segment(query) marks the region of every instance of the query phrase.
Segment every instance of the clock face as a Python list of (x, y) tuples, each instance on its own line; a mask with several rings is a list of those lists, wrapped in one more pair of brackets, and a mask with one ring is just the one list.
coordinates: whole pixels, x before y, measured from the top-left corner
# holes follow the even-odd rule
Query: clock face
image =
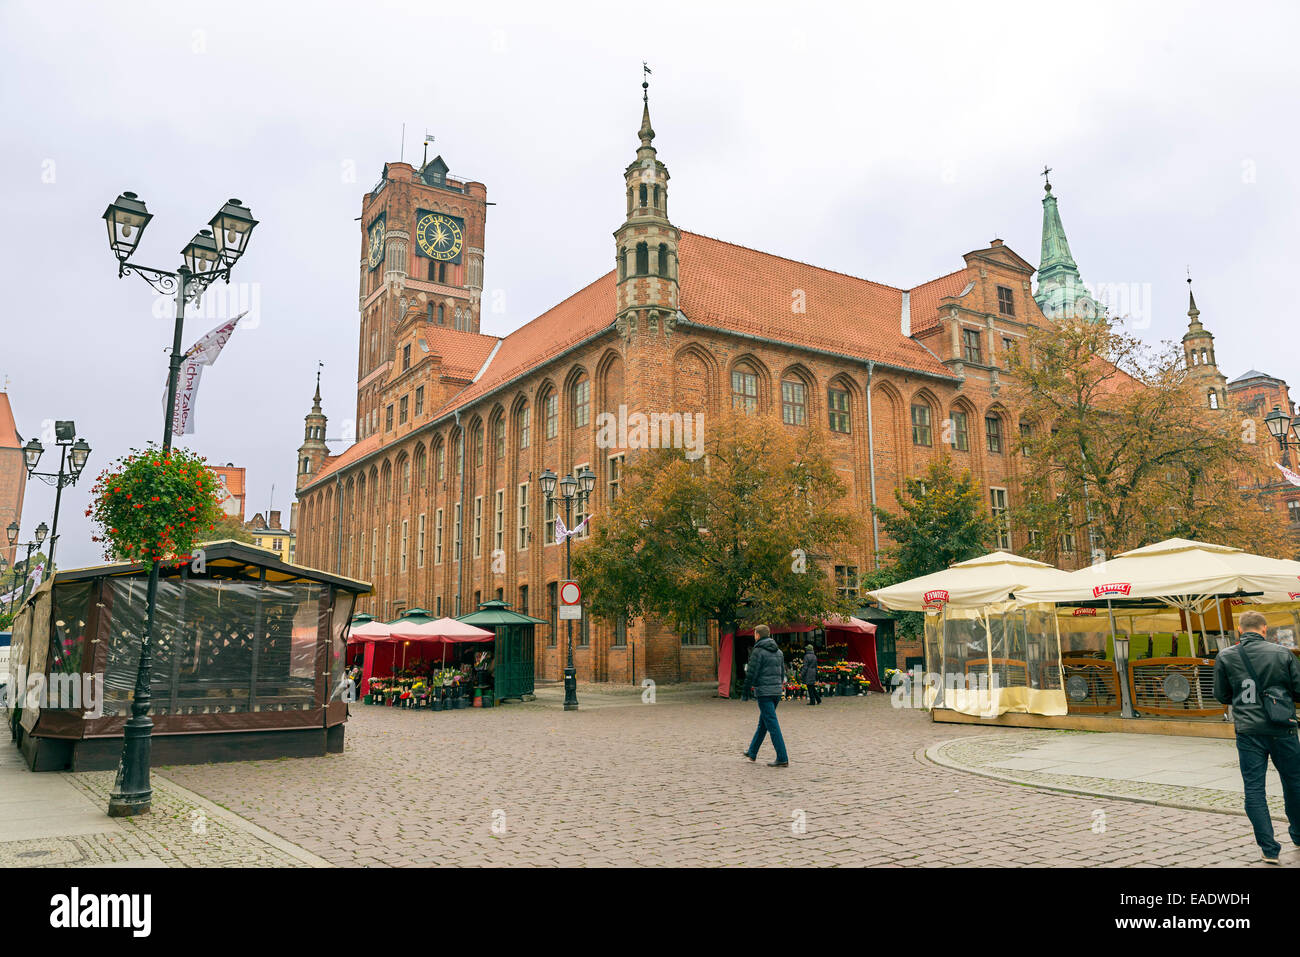
[(384, 252), (384, 245), (385, 229), (383, 220), (379, 220), (372, 225), (369, 234), (368, 260), (370, 269), (375, 268), (383, 258)]
[(426, 213), (417, 222), (416, 237), (420, 250), (429, 258), (440, 261), (449, 261), (458, 257), (461, 251), (463, 238), (461, 227), (453, 218), (438, 213)]

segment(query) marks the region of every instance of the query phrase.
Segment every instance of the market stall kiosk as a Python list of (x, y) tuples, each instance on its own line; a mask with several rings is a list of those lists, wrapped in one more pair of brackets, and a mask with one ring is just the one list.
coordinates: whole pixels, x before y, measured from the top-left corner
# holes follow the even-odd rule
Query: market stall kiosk
[[(356, 596), (369, 592), (369, 584), (282, 562), (266, 551), (233, 541), (204, 544), (202, 563), (163, 567), (158, 587), (152, 653), (152, 755), (158, 765), (341, 753), (347, 712), (344, 655), (346, 632)], [(55, 572), (21, 607), (15, 623), (9, 685), (22, 692), (9, 711), (12, 734), (32, 770), (105, 770), (117, 767), (136, 680), (146, 610), (147, 566), (123, 563)]]
[(495, 635), (493, 678), (495, 698), (499, 701), (510, 699), (522, 700), (535, 693), (535, 627), (545, 621), (511, 610), (510, 604), (501, 599), (492, 599), (479, 604), (478, 610), (457, 619), (466, 624), (493, 631)]

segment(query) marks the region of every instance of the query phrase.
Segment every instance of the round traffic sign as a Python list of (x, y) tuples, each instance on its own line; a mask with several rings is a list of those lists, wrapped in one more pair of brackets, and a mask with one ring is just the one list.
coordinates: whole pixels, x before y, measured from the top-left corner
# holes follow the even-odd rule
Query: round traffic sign
[(576, 605), (580, 603), (581, 599), (581, 591), (577, 582), (569, 581), (562, 584), (560, 590), (560, 598), (562, 603), (566, 605)]

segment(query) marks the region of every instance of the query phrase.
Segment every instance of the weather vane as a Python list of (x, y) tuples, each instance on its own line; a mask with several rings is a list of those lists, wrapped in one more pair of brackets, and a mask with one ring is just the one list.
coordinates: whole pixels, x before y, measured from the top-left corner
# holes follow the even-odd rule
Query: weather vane
[(643, 89), (643, 97), (648, 97), (648, 76), (652, 74), (652, 70), (648, 66), (647, 61), (643, 61), (643, 81), (642, 85)]
[(1050, 167), (1045, 165), (1041, 174), (1045, 180), (1045, 188), (1050, 191), (1050, 182), (1049, 175), (1051, 171)]

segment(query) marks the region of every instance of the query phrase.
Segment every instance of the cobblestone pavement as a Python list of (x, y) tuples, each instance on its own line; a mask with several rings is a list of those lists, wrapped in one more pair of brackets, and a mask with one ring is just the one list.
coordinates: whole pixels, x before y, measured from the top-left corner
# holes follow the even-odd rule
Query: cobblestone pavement
[[(1245, 820), (1227, 815), (1053, 792), (985, 778), (928, 762), (924, 749), (951, 739), (990, 735), (990, 729), (932, 724), (924, 712), (895, 709), (884, 696), (848, 700), (829, 697), (819, 709), (785, 703), (779, 712), (793, 764), (787, 769), (769, 769), (770, 743), (756, 765), (741, 757), (757, 720), (755, 705), (711, 698), (705, 690), (660, 689), (656, 704), (643, 704), (636, 690), (604, 690), (597, 705), (564, 714), (558, 690), (547, 688), (536, 702), (454, 712), (411, 711), (355, 705), (342, 756), (171, 768), (166, 776), (335, 864), (373, 866), (449, 865), (1042, 866), (1218, 866), (1256, 863), (1258, 855)], [(1288, 847), (1283, 864), (1300, 864)]]
[[(1189, 808), (1245, 816), (1242, 785), (1235, 746), (1232, 740), (1169, 738), (1153, 735), (1117, 735), (1080, 732), (1031, 730), (971, 737), (937, 744), (927, 750), (927, 757), (939, 764), (1017, 783), (1182, 808)], [(1113, 761), (1095, 761), (1094, 774), (1060, 773), (1060, 755), (1072, 754), (1079, 764), (1094, 750), (1090, 742), (1116, 738), (1145, 739), (1146, 760), (1139, 760), (1133, 768), (1123, 765), (1124, 778), (1107, 773), (1121, 765)], [(1284, 833), (1285, 811), (1279, 780), (1274, 770), (1268, 774), (1266, 795), (1279, 833)], [(1165, 783), (1170, 779), (1192, 781), (1207, 778), (1206, 785)], [(1205, 768), (1217, 768), (1221, 773), (1213, 778)], [(1186, 751), (1186, 761), (1177, 763)], [(1180, 770), (1192, 765), (1198, 770)], [(1194, 758), (1189, 748), (1198, 750)]]
[(0, 867), (206, 867), (239, 866), (285, 867), (328, 866), (324, 861), (247, 822), (156, 774), (153, 778), (153, 802), (150, 814), (127, 818), (109, 818), (105, 812), (115, 772), (33, 773), (26, 770), (16, 749), (9, 745), (0, 758), (0, 815), (5, 815), (3, 837), (0, 841)]

